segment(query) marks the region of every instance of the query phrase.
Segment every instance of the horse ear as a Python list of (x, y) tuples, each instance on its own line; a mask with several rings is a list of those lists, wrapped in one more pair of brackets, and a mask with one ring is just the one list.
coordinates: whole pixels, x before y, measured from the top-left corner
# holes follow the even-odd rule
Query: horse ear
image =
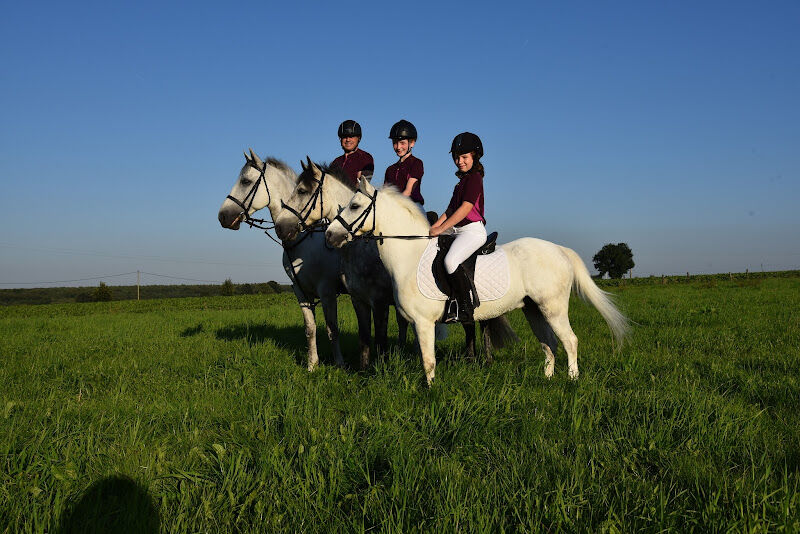
[(368, 188), (369, 183), (365, 177), (361, 176), (359, 179), (358, 188), (359, 191), (363, 193), (368, 193), (367, 186)]
[(316, 169), (316, 165), (311, 161), (309, 156), (307, 154), (306, 159), (307, 157), (307, 163), (306, 167), (309, 168)]
[(304, 172), (305, 170), (306, 172), (307, 168), (305, 161), (301, 160), (301, 166)]
[(247, 162), (250, 163), (250, 158), (247, 152), (245, 150), (244, 152), (244, 156)]
[(250, 150), (250, 155), (253, 162), (256, 167), (260, 170), (263, 166), (264, 165), (260, 158), (259, 158), (257, 154), (255, 154), (251, 147)]

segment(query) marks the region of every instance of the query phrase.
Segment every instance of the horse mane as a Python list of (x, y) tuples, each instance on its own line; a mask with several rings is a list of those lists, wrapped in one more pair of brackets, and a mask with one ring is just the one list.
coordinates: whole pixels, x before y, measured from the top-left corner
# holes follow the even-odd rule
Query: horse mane
[(425, 228), (430, 228), (430, 224), (425, 215), (420, 210), (416, 202), (409, 197), (404, 195), (393, 185), (384, 184), (379, 191), (395, 200), (402, 208), (409, 212), (409, 214), (412, 218), (417, 220), (421, 223), (423, 223)]
[(266, 157), (265, 163), (272, 166), (277, 168), (283, 171), (291, 171), (293, 172), (291, 168), (284, 162), (275, 158), (271, 157)]
[[(324, 162), (314, 164), (321, 170), (321, 171), (347, 187), (351, 191), (355, 192), (355, 187), (343, 169), (337, 165), (331, 165)], [(302, 183), (304, 185), (309, 188), (313, 187), (316, 179), (313, 166), (309, 166), (301, 172), (297, 179), (298, 184)]]

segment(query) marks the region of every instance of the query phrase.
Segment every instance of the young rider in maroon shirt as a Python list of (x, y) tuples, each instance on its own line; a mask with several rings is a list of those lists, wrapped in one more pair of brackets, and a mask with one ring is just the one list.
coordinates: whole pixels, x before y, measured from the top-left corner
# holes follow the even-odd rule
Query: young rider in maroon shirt
[(399, 159), (396, 163), (389, 166), (385, 172), (384, 184), (394, 185), (398, 190), (416, 202), (421, 207), (424, 203), (424, 199), (421, 194), (421, 180), (424, 173), (423, 161), (410, 154), (417, 138), (417, 130), (411, 122), (404, 120), (400, 120), (391, 127), (389, 137), (392, 141), (392, 146)]
[(361, 127), (355, 120), (346, 120), (339, 125), (338, 134), (344, 154), (333, 161), (331, 166), (336, 166), (344, 170), (354, 186), (357, 186), (359, 178), (363, 176), (370, 181), (374, 171), (374, 162), (372, 156), (368, 153), (358, 148), (362, 135)]
[[(480, 160), (483, 154), (482, 144), (478, 136), (469, 132), (464, 132), (454, 138), (451, 148), (453, 160), (458, 169), (456, 176), (460, 179), (454, 189), (452, 197), (447, 209), (431, 228), (429, 232), (430, 236), (437, 236), (443, 233), (452, 233), (456, 237), (444, 260), (446, 270), (451, 276), (451, 283), (463, 294), (465, 289), (471, 286), (463, 270), (458, 267), (486, 242), (487, 236), (485, 228), (483, 184), (484, 170)], [(462, 302), (458, 307), (452, 306), (448, 303), (446, 320), (464, 320), (458, 317), (458, 308), (465, 309)], [(451, 313), (451, 309), (455, 309), (455, 314)], [(451, 300), (458, 300), (455, 295)]]

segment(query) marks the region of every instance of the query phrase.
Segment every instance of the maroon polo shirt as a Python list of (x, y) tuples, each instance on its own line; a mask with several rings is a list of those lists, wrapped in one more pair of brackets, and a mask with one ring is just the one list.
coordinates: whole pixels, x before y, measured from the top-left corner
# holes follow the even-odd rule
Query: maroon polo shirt
[(358, 185), (357, 173), (361, 171), (363, 175), (367, 175), (371, 176), (374, 172), (374, 164), (373, 157), (368, 153), (357, 147), (352, 153), (341, 155), (332, 162), (331, 166), (343, 169), (355, 187)]
[(463, 226), (472, 222), (482, 221), (485, 225), (484, 208), (483, 177), (478, 171), (470, 171), (460, 176), (459, 182), (455, 186), (452, 197), (446, 212), (448, 217), (452, 215), (465, 201), (473, 204), (473, 208), (462, 221), (456, 224), (456, 226)]
[(384, 184), (390, 184), (395, 186), (401, 192), (405, 191), (409, 178), (416, 178), (417, 181), (412, 188), (410, 198), (421, 205), (424, 204), (424, 199), (421, 194), (420, 186), (422, 177), (424, 173), (423, 162), (419, 159), (410, 154), (407, 158), (392, 165), (387, 168), (385, 173)]

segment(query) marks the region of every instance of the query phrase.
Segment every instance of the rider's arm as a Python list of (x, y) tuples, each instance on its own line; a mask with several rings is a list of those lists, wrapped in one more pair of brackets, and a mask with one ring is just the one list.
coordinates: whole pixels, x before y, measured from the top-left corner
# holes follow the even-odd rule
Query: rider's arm
[(448, 217), (446, 213), (441, 216), (435, 225), (431, 229), (430, 235), (438, 235), (453, 227), (464, 219), (473, 208), (473, 204), (464, 200), (461, 205)]
[(419, 180), (416, 178), (409, 177), (404, 191), (402, 193), (403, 195), (408, 196), (410, 197), (412, 190), (414, 186)]

